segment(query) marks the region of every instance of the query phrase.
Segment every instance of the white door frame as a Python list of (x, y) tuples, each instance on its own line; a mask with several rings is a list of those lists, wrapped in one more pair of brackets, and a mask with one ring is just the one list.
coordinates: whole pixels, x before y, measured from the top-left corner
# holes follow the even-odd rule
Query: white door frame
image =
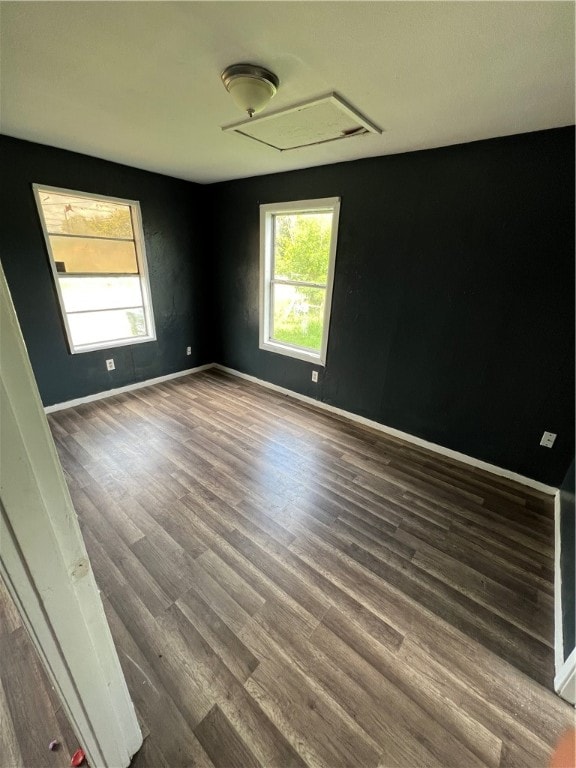
[(561, 550), (562, 543), (561, 538), (560, 520), (561, 514), (561, 493), (559, 490), (555, 496), (554, 510), (555, 524), (555, 555), (554, 574), (555, 578), (554, 591), (555, 619), (555, 668), (554, 689), (557, 694), (574, 706), (576, 703), (576, 649), (572, 650), (568, 657), (564, 660), (565, 651), (563, 633), (562, 588)]
[(89, 762), (93, 768), (125, 768), (142, 743), (142, 735), (115, 648), (73, 506), (44, 412), (24, 342), (3, 272), (0, 267), (0, 572), (14, 600)]

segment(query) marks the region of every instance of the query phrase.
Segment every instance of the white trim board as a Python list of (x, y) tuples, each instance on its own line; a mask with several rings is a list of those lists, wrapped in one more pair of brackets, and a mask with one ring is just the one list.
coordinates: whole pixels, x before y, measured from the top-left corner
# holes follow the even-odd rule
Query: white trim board
[[(555, 656), (555, 672), (558, 676), (564, 664), (563, 620), (562, 619), (561, 582), (561, 566), (560, 562), (561, 552), (560, 519), (561, 504), (560, 503), (560, 490), (555, 494), (554, 505), (554, 614), (555, 636), (554, 642)], [(557, 689), (555, 680), (555, 691)]]
[(559, 696), (574, 706), (576, 703), (576, 647), (559, 669), (557, 667), (556, 675), (554, 681), (554, 689)]
[(525, 486), (549, 495), (554, 495), (558, 492), (557, 488), (478, 459), (429, 441), (350, 412), (280, 386), (216, 363), (212, 367), (237, 377), (247, 380), (301, 401), (376, 430), (385, 433), (436, 453), (486, 471), (503, 478), (509, 479)]
[(0, 264), (0, 322), (2, 329), (2, 343), (0, 351), (0, 403), (2, 463), (0, 469), (0, 573), (17, 607), (69, 722), (91, 765), (100, 768), (125, 768), (142, 744), (142, 735), (107, 620), (61, 465), (43, 408), (30, 362), (2, 269)]
[(554, 555), (554, 613), (555, 635), (554, 641), (555, 659), (555, 668), (554, 689), (556, 693), (571, 704), (576, 706), (576, 649), (573, 649), (566, 660), (564, 660), (564, 648), (562, 602), (561, 542), (560, 521), (561, 506), (560, 491), (555, 496), (554, 508), (555, 530)]
[(44, 407), (45, 414), (48, 414), (98, 400), (115, 396), (122, 393), (154, 385), (162, 382), (196, 373), (212, 368), (214, 364), (210, 363), (169, 374), (120, 387), (102, 391), (94, 394)]

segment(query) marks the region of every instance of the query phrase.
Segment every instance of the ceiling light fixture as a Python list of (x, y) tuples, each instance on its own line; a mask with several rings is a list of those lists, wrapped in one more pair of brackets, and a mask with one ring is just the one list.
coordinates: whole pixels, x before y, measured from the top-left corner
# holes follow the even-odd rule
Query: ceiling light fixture
[(222, 82), (238, 106), (251, 117), (256, 113), (263, 110), (275, 94), (279, 85), (279, 80), (277, 76), (265, 68), (253, 64), (241, 63), (227, 67), (221, 74)]

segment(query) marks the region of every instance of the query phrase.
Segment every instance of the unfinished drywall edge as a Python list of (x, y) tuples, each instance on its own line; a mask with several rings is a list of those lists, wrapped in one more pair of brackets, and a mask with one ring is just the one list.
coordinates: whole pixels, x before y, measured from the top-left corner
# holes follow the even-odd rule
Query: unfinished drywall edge
[(386, 434), (403, 440), (436, 453), (486, 471), (494, 475), (508, 479), (525, 486), (549, 495), (554, 495), (558, 493), (558, 488), (543, 483), (489, 463), (399, 430), (339, 408), (283, 387), (227, 367), (215, 362), (212, 367), (237, 377), (242, 378), (340, 416)]
[(203, 365), (135, 383), (121, 387), (103, 391), (83, 397), (44, 407), (45, 414), (47, 414), (66, 409), (94, 401), (111, 397), (127, 392), (146, 387), (166, 381), (196, 373), (212, 368), (214, 364), (209, 363)]

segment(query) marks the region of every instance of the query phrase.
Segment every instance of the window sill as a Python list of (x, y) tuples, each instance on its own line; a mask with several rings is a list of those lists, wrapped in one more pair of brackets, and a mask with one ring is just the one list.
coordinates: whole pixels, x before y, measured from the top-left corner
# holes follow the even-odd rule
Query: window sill
[(150, 336), (133, 338), (104, 343), (97, 343), (90, 345), (84, 345), (80, 347), (70, 349), (70, 354), (78, 354), (95, 351), (113, 349), (124, 346), (133, 345), (147, 342), (156, 341), (156, 335), (152, 335)]
[(325, 361), (321, 358), (321, 354), (311, 351), (272, 341), (260, 342), (260, 349), (295, 358), (303, 361), (310, 362), (323, 367), (325, 366)]

